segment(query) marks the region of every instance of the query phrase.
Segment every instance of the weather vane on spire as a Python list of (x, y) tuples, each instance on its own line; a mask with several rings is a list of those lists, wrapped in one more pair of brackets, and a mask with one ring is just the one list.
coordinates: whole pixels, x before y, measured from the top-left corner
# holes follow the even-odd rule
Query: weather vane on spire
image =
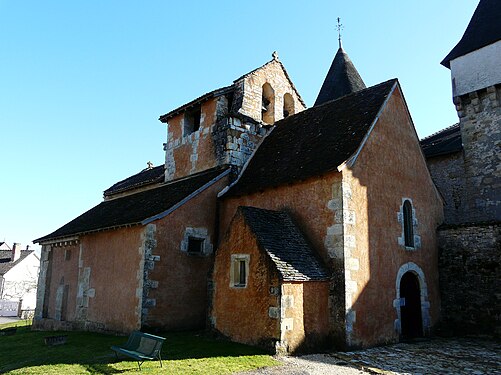
[(337, 20), (337, 24), (336, 28), (338, 32), (339, 49), (340, 48), (342, 48), (341, 35), (341, 30), (344, 28), (340, 21), (340, 17), (338, 17)]

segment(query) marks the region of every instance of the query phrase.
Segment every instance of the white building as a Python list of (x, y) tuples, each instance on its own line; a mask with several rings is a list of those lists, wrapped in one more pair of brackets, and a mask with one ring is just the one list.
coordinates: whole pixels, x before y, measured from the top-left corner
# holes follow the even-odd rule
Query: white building
[[(36, 304), (36, 293), (39, 265), (40, 261), (34, 250), (21, 250), (20, 244), (15, 243), (11, 249), (6, 243), (0, 243), (0, 303), (6, 306), (13, 304), (5, 301), (18, 302), (22, 300), (21, 310), (30, 310), (35, 308)], [(16, 315), (11, 312), (2, 311), (2, 305), (0, 305), (0, 315)]]

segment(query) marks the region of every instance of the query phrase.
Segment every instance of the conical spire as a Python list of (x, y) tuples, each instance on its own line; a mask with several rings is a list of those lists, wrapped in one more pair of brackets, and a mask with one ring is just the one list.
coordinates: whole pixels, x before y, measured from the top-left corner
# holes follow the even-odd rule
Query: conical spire
[(348, 56), (342, 47), (340, 41), (340, 46), (337, 52), (325, 79), (319, 93), (314, 105), (315, 106), (322, 104), (328, 101), (336, 99), (346, 95), (366, 88), (366, 86), (358, 72)]

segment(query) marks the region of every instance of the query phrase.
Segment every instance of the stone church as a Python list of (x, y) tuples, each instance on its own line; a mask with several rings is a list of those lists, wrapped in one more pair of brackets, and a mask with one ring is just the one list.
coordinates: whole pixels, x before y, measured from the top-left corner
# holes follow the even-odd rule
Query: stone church
[[(341, 348), (367, 347), (429, 334), (440, 319), (439, 260), (438, 246), (445, 210), (447, 219), (449, 201), (434, 172), (432, 155), (422, 150), (400, 85), (396, 78), (368, 88), (340, 44), (314, 106), (308, 109), (275, 52), (271, 61), (231, 82), (159, 117), (166, 126), (165, 165), (148, 168), (105, 189), (102, 202), (52, 233), (34, 241), (43, 245), (34, 329), (82, 329), (125, 333), (136, 329), (180, 330), (209, 328), (235, 341), (261, 346), (277, 352), (295, 352), (335, 346)], [(499, 99), (499, 87), (495, 86), (485, 95)]]

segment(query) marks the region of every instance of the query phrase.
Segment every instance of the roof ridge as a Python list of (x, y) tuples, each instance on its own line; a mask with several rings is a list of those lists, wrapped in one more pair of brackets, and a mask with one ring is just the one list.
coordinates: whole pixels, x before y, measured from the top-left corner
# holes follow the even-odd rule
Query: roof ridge
[(457, 126), (459, 126), (459, 122), (457, 123), (456, 123), (440, 130), (436, 131), (436, 132), (424, 137), (425, 138), (420, 139), (420, 142), (423, 141), (427, 140), (446, 131), (451, 129)]

